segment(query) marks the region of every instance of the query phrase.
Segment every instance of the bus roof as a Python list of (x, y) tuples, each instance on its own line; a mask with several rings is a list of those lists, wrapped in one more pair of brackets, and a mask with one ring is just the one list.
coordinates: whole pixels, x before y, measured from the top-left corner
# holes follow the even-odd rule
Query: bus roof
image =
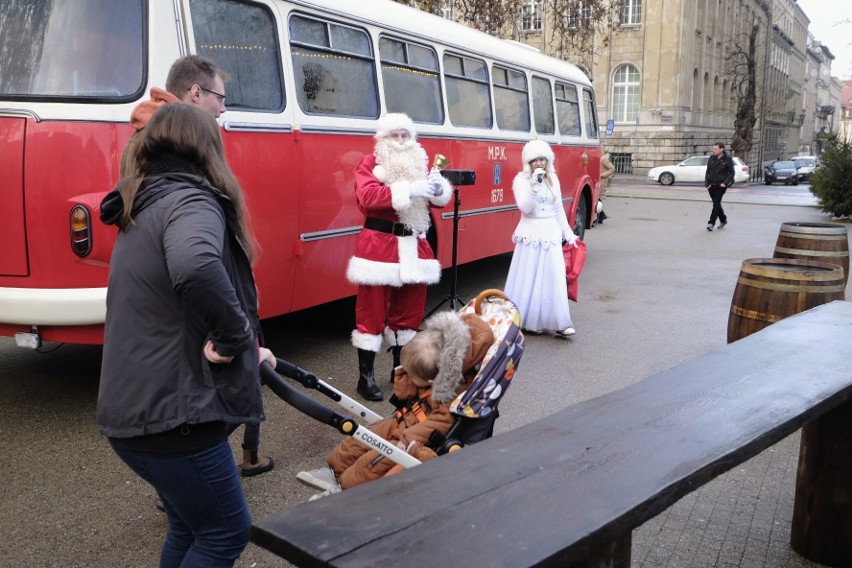
[(291, 0), (294, 5), (315, 9), (347, 19), (359, 21), (364, 24), (394, 30), (416, 38), (444, 45), (454, 50), (481, 55), (490, 59), (521, 68), (556, 76), (591, 88), (591, 83), (586, 74), (573, 64), (542, 53), (536, 49), (513, 41), (500, 39), (462, 24), (389, 0), (360, 0), (356, 2), (345, 0)]

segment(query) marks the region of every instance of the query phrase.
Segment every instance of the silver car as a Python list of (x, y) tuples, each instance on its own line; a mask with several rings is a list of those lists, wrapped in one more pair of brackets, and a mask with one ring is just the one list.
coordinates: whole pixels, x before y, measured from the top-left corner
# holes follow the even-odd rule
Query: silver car
[(798, 156), (791, 158), (797, 169), (798, 176), (801, 181), (808, 181), (815, 170), (817, 164), (817, 160), (816, 156)]
[[(648, 173), (648, 178), (663, 185), (671, 185), (676, 182), (698, 182), (703, 183), (705, 179), (706, 168), (709, 156), (693, 156), (676, 165), (663, 166), (652, 168)], [(735, 172), (734, 180), (738, 183), (749, 181), (749, 167), (737, 157), (733, 157)]]

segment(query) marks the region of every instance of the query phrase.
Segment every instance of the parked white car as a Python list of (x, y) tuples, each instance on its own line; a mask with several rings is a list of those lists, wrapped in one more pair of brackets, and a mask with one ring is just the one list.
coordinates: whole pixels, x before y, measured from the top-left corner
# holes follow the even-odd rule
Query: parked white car
[[(709, 156), (694, 156), (676, 165), (671, 165), (652, 168), (648, 173), (648, 178), (663, 185), (672, 185), (675, 181), (682, 182), (698, 182), (703, 183), (705, 179), (706, 168)], [(745, 164), (737, 157), (733, 157), (733, 161), (735, 166), (735, 174), (734, 179), (736, 183), (742, 183), (749, 180), (749, 167)]]
[(790, 158), (796, 166), (800, 181), (808, 181), (815, 170), (817, 165), (817, 160), (816, 156), (797, 156)]

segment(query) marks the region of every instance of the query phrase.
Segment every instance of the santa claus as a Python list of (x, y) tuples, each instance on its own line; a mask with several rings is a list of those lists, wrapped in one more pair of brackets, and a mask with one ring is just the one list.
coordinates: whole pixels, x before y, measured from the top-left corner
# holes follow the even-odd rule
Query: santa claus
[(383, 338), (390, 344), (394, 367), (398, 366), (400, 349), (413, 337), (423, 320), (427, 285), (437, 283), (442, 271), (426, 238), (430, 223), (429, 207), (444, 207), (452, 197), (451, 187), (435, 168), (429, 171), (426, 152), (417, 141), (413, 122), (406, 114), (390, 113), (379, 118), (373, 155), (364, 156), (355, 173), (355, 189), (358, 206), (366, 218), (353, 256), (347, 268), (347, 279), (358, 286), (356, 306), (356, 328), (352, 334), (352, 343), (358, 350), (359, 369), (358, 394), (369, 400), (381, 400), (383, 395), (373, 376), (375, 356), (382, 346)]

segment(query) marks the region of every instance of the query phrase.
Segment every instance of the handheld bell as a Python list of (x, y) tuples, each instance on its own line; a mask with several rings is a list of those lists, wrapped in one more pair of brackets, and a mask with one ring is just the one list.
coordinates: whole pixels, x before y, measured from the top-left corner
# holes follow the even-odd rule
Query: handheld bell
[(445, 156), (441, 154), (435, 154), (433, 161), (433, 168), (438, 170), (442, 170), (446, 168), (449, 164), (450, 160)]

